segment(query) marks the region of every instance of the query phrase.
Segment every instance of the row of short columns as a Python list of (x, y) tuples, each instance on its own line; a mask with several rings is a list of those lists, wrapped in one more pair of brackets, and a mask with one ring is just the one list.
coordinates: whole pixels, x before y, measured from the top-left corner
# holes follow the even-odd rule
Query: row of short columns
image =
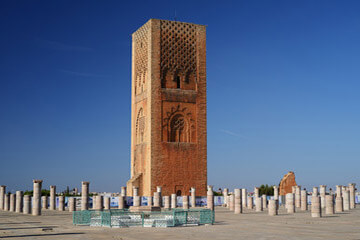
[[(24, 196), (22, 191), (17, 191), (13, 194), (6, 193), (6, 186), (0, 186), (0, 210), (2, 210), (19, 213), (30, 214), (36, 216), (41, 215), (41, 194), (42, 180), (33, 180), (33, 196), (27, 195)], [(31, 206), (31, 200), (32, 202), (32, 209)]]
[[(6, 193), (6, 186), (0, 186), (0, 210), (26, 214), (31, 214), (35, 216), (41, 215), (41, 209), (48, 209), (48, 205), (50, 210), (56, 210), (56, 186), (50, 186), (50, 202), (48, 203), (48, 196), (41, 196), (42, 184), (43, 180), (33, 180), (33, 196), (23, 194), (23, 191), (17, 191), (13, 194)], [(76, 198), (70, 197), (68, 203), (68, 208), (70, 212), (75, 211), (76, 209)], [(59, 202), (58, 211), (65, 211), (65, 196), (59, 196)], [(84, 196), (88, 199), (88, 187), (89, 183), (83, 184), (83, 185), (87, 186), (87, 195)], [(88, 205), (88, 201), (85, 201), (87, 207)]]
[(227, 188), (223, 193), (224, 197), (224, 205), (231, 211), (235, 211), (235, 213), (242, 213), (242, 210), (245, 208), (249, 209), (253, 209), (254, 205), (254, 201), (255, 203), (255, 210), (257, 211), (261, 211), (264, 209), (268, 208), (267, 196), (265, 195), (259, 195), (259, 188), (255, 188), (254, 195), (254, 197), (248, 196), (247, 194), (247, 190), (245, 189), (234, 189), (234, 193), (230, 193), (230, 195), (228, 195), (229, 193)]
[(348, 211), (356, 207), (355, 200), (355, 183), (351, 183), (347, 186), (343, 186), (337, 185), (335, 194), (332, 193), (326, 194), (326, 185), (320, 185), (320, 195), (318, 196), (317, 186), (313, 188), (312, 201), (312, 207), (311, 209), (313, 217), (321, 217), (323, 211), (327, 215), (331, 215), (345, 211)]
[[(169, 196), (162, 196), (162, 190), (161, 186), (157, 186), (156, 190), (157, 191), (153, 193), (153, 197), (147, 197), (147, 205), (155, 207), (162, 207), (167, 210), (172, 209), (177, 207), (177, 194), (172, 194)], [(191, 205), (191, 207), (196, 207), (196, 192), (195, 188), (191, 188), (191, 192), (190, 197), (186, 195), (182, 196), (182, 205), (183, 203), (182, 209), (189, 209)], [(212, 186), (208, 186), (207, 195), (207, 208), (214, 210), (214, 195), (213, 191)], [(141, 206), (141, 198), (139, 195), (139, 191), (137, 187), (133, 187), (133, 207), (137, 207)], [(119, 204), (118, 202), (119, 209), (124, 209), (125, 205), (126, 187), (121, 187), (121, 193), (119, 199)], [(105, 202), (105, 206), (107, 205)], [(164, 200), (164, 202), (161, 201)]]
[[(311, 210), (311, 217), (321, 217), (322, 211), (327, 215), (332, 215), (338, 212), (355, 208), (355, 184), (351, 183), (348, 187), (342, 186), (336, 186), (336, 195), (331, 193), (327, 194), (325, 185), (320, 185), (320, 190), (316, 187), (313, 188)], [(224, 200), (224, 205), (236, 214), (242, 213), (243, 208), (253, 209), (255, 201), (255, 211), (260, 212), (267, 208), (268, 210), (268, 214), (272, 216), (278, 215), (279, 203), (279, 190), (277, 186), (274, 186), (274, 198), (268, 201), (265, 195), (260, 196), (259, 192), (259, 188), (255, 187), (253, 197), (247, 195), (247, 189), (234, 189), (234, 193), (229, 193), (229, 191), (226, 187), (223, 192)], [(285, 206), (286, 212), (290, 214), (295, 213), (296, 209), (300, 209), (302, 211), (308, 211), (308, 205), (307, 198), (308, 194), (306, 190), (301, 190), (301, 186), (294, 186), (291, 193), (285, 194)]]

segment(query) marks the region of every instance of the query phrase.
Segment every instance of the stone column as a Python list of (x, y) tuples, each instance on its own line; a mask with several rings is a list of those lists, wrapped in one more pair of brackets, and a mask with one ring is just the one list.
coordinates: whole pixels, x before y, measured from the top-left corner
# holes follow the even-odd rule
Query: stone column
[(152, 196), (148, 196), (150, 197), (147, 197), (148, 202), (148, 206), (152, 206), (153, 205), (153, 201)]
[(76, 198), (72, 197), (71, 196), (68, 200), (68, 208), (69, 212), (77, 211), (76, 210)]
[(164, 196), (164, 209), (166, 210), (170, 210), (170, 196)]
[(269, 200), (268, 209), (268, 214), (271, 216), (279, 215), (278, 214), (277, 206), (276, 201), (278, 200)]
[(301, 186), (296, 186), (295, 191), (295, 206), (296, 208), (300, 208), (301, 206)]
[(125, 205), (125, 196), (119, 196), (118, 209), (124, 209)]
[(104, 197), (104, 209), (106, 210), (110, 210), (110, 197)]
[(341, 186), (341, 190), (342, 194), (346, 191), (347, 187), (345, 186)]
[(162, 187), (161, 186), (157, 186), (157, 191), (159, 194), (159, 206), (162, 207)]
[(10, 209), (9, 207), (10, 212), (15, 212), (16, 204), (16, 200), (15, 196), (16, 198), (15, 194), (10, 194)]
[(286, 196), (286, 205), (287, 213), (291, 213), (289, 214), (295, 213), (294, 197), (294, 194), (292, 193), (287, 193)]
[(9, 211), (10, 209), (10, 195), (9, 193), (5, 193), (4, 202), (4, 209), (5, 211)]
[(264, 193), (262, 196), (262, 205), (263, 209), (267, 208), (267, 197)]
[(255, 200), (255, 206), (256, 212), (260, 212), (263, 211), (262, 205), (262, 201), (261, 197), (256, 197)]
[[(96, 196), (95, 197), (95, 207), (94, 209), (102, 211), (103, 209), (103, 204), (104, 206), (103, 201), (103, 196), (99, 195), (98, 195)], [(134, 197), (134, 206), (135, 204), (135, 195)]]
[(154, 207), (161, 207), (160, 203), (161, 193), (159, 192), (154, 192), (154, 197), (153, 201)]
[(50, 210), (56, 210), (56, 186), (52, 185), (51, 187), (50, 185)]
[(229, 193), (228, 188), (224, 188), (223, 192), (224, 202), (224, 206), (226, 207), (228, 203), (227, 201), (228, 191)]
[(320, 194), (321, 208), (325, 208), (325, 201), (326, 189), (326, 185), (320, 185)]
[(191, 190), (191, 207), (196, 207), (196, 195), (195, 188), (192, 187)]
[(241, 195), (241, 189), (235, 189), (234, 192), (235, 199), (234, 202), (234, 212), (235, 214), (239, 214), (242, 213)]
[(171, 194), (171, 208), (174, 209), (177, 207), (177, 195), (175, 194)]
[(47, 196), (43, 196), (41, 197), (42, 205), (42, 209), (48, 209), (48, 200), (47, 202), (48, 197)]
[(16, 211), (17, 213), (21, 213), (23, 210), (23, 192), (21, 191), (16, 191)]
[(5, 196), (6, 190), (6, 186), (2, 185), (0, 187), (0, 210), (4, 210)]
[(335, 199), (335, 212), (338, 213), (343, 212), (343, 198), (341, 197), (341, 193), (339, 196), (338, 193)]
[(326, 205), (325, 210), (325, 214), (328, 215), (332, 215), (334, 214), (334, 210), (333, 195), (325, 195), (325, 203)]
[(247, 206), (247, 189), (244, 188), (240, 190), (243, 192), (241, 192), (242, 200), (242, 207), (244, 210)]
[(259, 188), (257, 187), (255, 187), (254, 190), (254, 197), (255, 199), (259, 197), (260, 196), (259, 192)]
[(121, 187), (121, 196), (125, 197), (126, 195), (126, 187)]
[(137, 189), (139, 188), (134, 186), (133, 189), (133, 196), (138, 196), (138, 192), (139, 190)]
[(247, 208), (249, 209), (253, 209), (253, 198), (250, 196), (248, 196), (247, 199)]
[(133, 205), (134, 207), (138, 207), (141, 206), (141, 197), (137, 195), (135, 196), (133, 196)]
[(32, 211), (32, 215), (36, 216), (41, 215), (41, 194), (42, 184), (42, 180), (33, 180), (33, 202)]
[(312, 196), (318, 196), (318, 188), (317, 187), (313, 187), (313, 191)]
[(59, 198), (59, 205), (58, 210), (61, 211), (65, 211), (65, 197), (62, 195), (60, 195)]
[(302, 206), (300, 206), (302, 211), (307, 211), (308, 209), (307, 195), (307, 191), (305, 190), (301, 190), (301, 197), (300, 195), (301, 200), (300, 205)]
[(279, 187), (277, 186), (273, 186), (274, 192), (274, 199), (276, 204), (277, 210), (278, 212), (279, 206)]
[(183, 209), (185, 210), (189, 209), (189, 207), (188, 196), (183, 196)]
[[(84, 182), (82, 182), (82, 186), (81, 203), (81, 210), (88, 210), (89, 208), (89, 203), (88, 205), (89, 199), (89, 182), (82, 181)], [(93, 203), (94, 205), (94, 200)]]
[(230, 208), (230, 197), (229, 193), (226, 197), (226, 202), (227, 202), (226, 206), (229, 210)]
[(321, 204), (320, 197), (318, 196), (312, 196), (311, 205), (311, 217), (321, 217)]
[(350, 209), (354, 209), (356, 207), (355, 200), (355, 183), (350, 183), (348, 188), (349, 188), (350, 199), (349, 203), (350, 201)]
[(208, 186), (207, 197), (207, 208), (213, 210), (214, 210), (214, 195), (212, 187), (213, 186), (209, 187)]
[(334, 197), (342, 197), (342, 187), (340, 185), (336, 185), (336, 196)]
[(343, 210), (346, 211), (350, 210), (350, 193), (348, 189), (347, 188), (344, 192), (343, 190)]
[(292, 186), (292, 193), (295, 194), (296, 192), (296, 186)]
[(279, 187), (277, 186), (273, 186), (274, 192), (274, 200), (279, 200)]
[(229, 197), (229, 209), (230, 211), (234, 211), (234, 202), (235, 198), (234, 200), (234, 194), (231, 194)]
[(23, 214), (31, 214), (31, 200), (32, 200), (30, 195), (24, 195), (23, 200), (24, 205), (23, 206)]

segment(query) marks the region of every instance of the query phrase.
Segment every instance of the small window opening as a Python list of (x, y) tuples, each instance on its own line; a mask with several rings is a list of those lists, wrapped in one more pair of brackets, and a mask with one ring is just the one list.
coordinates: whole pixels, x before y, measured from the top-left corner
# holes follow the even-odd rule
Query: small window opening
[(176, 80), (177, 88), (180, 88), (180, 77), (178, 76), (176, 76)]

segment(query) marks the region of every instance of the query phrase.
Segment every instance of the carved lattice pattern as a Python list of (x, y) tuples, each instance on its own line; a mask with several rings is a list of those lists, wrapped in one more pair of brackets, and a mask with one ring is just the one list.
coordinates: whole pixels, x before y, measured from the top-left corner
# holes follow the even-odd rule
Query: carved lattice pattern
[(196, 72), (196, 26), (192, 24), (185, 23), (172, 21), (161, 21), (161, 69), (163, 73), (168, 71), (171, 72), (181, 72), (185, 74), (191, 72), (195, 74)]
[(146, 80), (146, 76), (148, 69), (148, 38), (149, 24), (145, 24), (138, 30), (136, 32), (133, 37), (133, 38), (135, 42), (135, 73), (136, 85), (135, 90), (136, 94), (138, 94), (144, 91), (144, 85)]

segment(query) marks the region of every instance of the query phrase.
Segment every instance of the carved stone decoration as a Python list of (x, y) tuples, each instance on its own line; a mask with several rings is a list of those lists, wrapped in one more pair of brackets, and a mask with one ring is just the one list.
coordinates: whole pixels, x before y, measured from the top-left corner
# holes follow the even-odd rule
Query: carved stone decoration
[(135, 61), (135, 77), (136, 81), (135, 88), (135, 94), (137, 95), (142, 93), (145, 89), (145, 84), (147, 76), (148, 66), (148, 31), (149, 27), (147, 23), (138, 30), (134, 36), (133, 36), (136, 47), (134, 48), (135, 50), (135, 55), (134, 53)]
[(195, 122), (192, 117), (192, 113), (185, 107), (181, 107), (179, 103), (176, 107), (172, 107), (170, 111), (166, 112), (166, 116), (163, 120), (163, 127), (164, 135), (164, 141), (169, 142), (195, 142), (195, 136), (194, 138), (195, 128)]
[(143, 108), (140, 108), (140, 109), (137, 116), (136, 125), (136, 144), (140, 144), (144, 142), (145, 123), (145, 117), (143, 112)]
[[(161, 52), (161, 75), (162, 87), (180, 88), (179, 83), (172, 86), (171, 80), (177, 82), (177, 79), (181, 79), (181, 81), (187, 83), (196, 81), (196, 71), (197, 73), (196, 64), (197, 59), (196, 52), (196, 30), (194, 25), (180, 22), (170, 21), (161, 21), (161, 38), (160, 42)], [(190, 86), (182, 87), (181, 88), (194, 89), (194, 83)]]

